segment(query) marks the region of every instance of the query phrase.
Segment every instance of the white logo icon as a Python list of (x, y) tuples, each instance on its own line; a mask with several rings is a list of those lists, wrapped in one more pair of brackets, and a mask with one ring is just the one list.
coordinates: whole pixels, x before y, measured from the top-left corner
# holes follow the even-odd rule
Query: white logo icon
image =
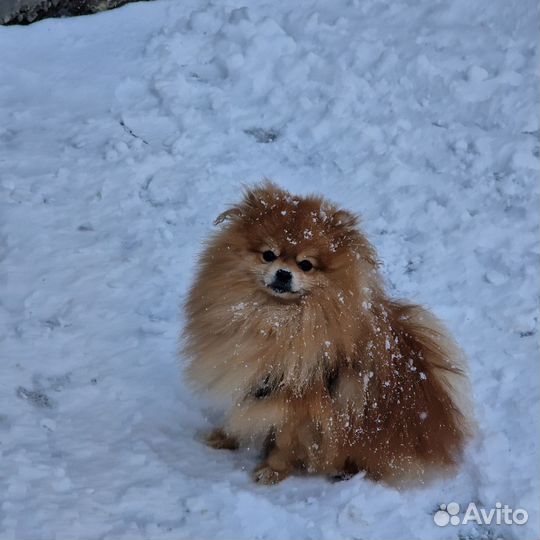
[(444, 504), (440, 504), (439, 509), (434, 515), (433, 518), (436, 525), (443, 527), (450, 523), (453, 525), (460, 525), (460, 519), (457, 514), (459, 514), (460, 508), (459, 504), (455, 502), (450, 502), (448, 505)]

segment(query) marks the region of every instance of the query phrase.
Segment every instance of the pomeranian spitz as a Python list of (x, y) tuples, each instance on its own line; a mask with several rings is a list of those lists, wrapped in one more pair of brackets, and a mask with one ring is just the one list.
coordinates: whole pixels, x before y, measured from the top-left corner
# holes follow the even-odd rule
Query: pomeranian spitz
[(375, 250), (359, 229), (357, 217), (318, 196), (296, 197), (267, 181), (246, 191), (241, 202), (221, 214), (215, 221), (222, 229), (211, 237), (200, 259), (197, 278), (188, 295), (184, 353), (189, 359), (188, 378), (198, 390), (207, 390), (227, 412), (225, 424), (208, 435), (207, 443), (214, 448), (235, 449), (241, 446), (260, 445), (263, 459), (252, 475), (256, 482), (275, 484), (293, 473), (320, 474), (342, 479), (361, 471), (369, 478), (395, 485), (423, 482), (437, 474), (454, 472), (473, 427), (469, 388), (463, 357), (440, 322), (422, 307), (388, 298), (384, 291)]

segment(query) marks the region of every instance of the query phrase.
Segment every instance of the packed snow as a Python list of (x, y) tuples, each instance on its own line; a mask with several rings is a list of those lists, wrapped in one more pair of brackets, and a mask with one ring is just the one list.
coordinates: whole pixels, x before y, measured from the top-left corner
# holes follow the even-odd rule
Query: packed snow
[[(157, 0), (87, 17), (47, 20), (25, 27), (0, 27), (0, 538), (539, 538), (538, 305), (538, 7), (533, 0), (419, 0), (251, 1)], [(216, 216), (238, 198), (242, 184), (258, 181), (265, 175), (298, 195), (316, 191), (362, 215), (363, 227), (378, 250), (390, 293), (425, 304), (446, 321), (469, 358), (480, 431), (458, 476), (419, 489), (400, 492), (357, 476), (345, 482), (295, 477), (271, 488), (254, 484), (249, 476), (258, 459), (254, 451), (212, 451), (200, 439), (220, 418), (183, 384), (177, 340), (183, 323), (181, 304), (196, 270), (197, 256)], [(529, 512), (524, 525), (443, 523), (449, 515), (439, 507), (453, 502), (490, 509), (498, 502)]]

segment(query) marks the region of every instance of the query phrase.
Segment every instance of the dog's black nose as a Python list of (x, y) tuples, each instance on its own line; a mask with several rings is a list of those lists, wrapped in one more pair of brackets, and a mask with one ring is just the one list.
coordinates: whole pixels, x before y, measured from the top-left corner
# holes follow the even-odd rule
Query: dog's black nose
[(275, 277), (276, 281), (284, 284), (288, 284), (290, 283), (292, 279), (292, 275), (290, 271), (280, 269), (276, 272)]

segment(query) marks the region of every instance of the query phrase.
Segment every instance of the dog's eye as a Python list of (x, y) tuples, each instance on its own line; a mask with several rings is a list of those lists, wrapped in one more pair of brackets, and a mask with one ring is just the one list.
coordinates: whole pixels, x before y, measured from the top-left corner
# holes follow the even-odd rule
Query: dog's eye
[(308, 272), (313, 268), (313, 264), (308, 260), (303, 260), (299, 262), (298, 265), (302, 271), (307, 272)]
[(270, 250), (266, 250), (268, 251), (264, 251), (262, 255), (265, 262), (271, 262), (277, 259), (277, 255), (272, 251)]

